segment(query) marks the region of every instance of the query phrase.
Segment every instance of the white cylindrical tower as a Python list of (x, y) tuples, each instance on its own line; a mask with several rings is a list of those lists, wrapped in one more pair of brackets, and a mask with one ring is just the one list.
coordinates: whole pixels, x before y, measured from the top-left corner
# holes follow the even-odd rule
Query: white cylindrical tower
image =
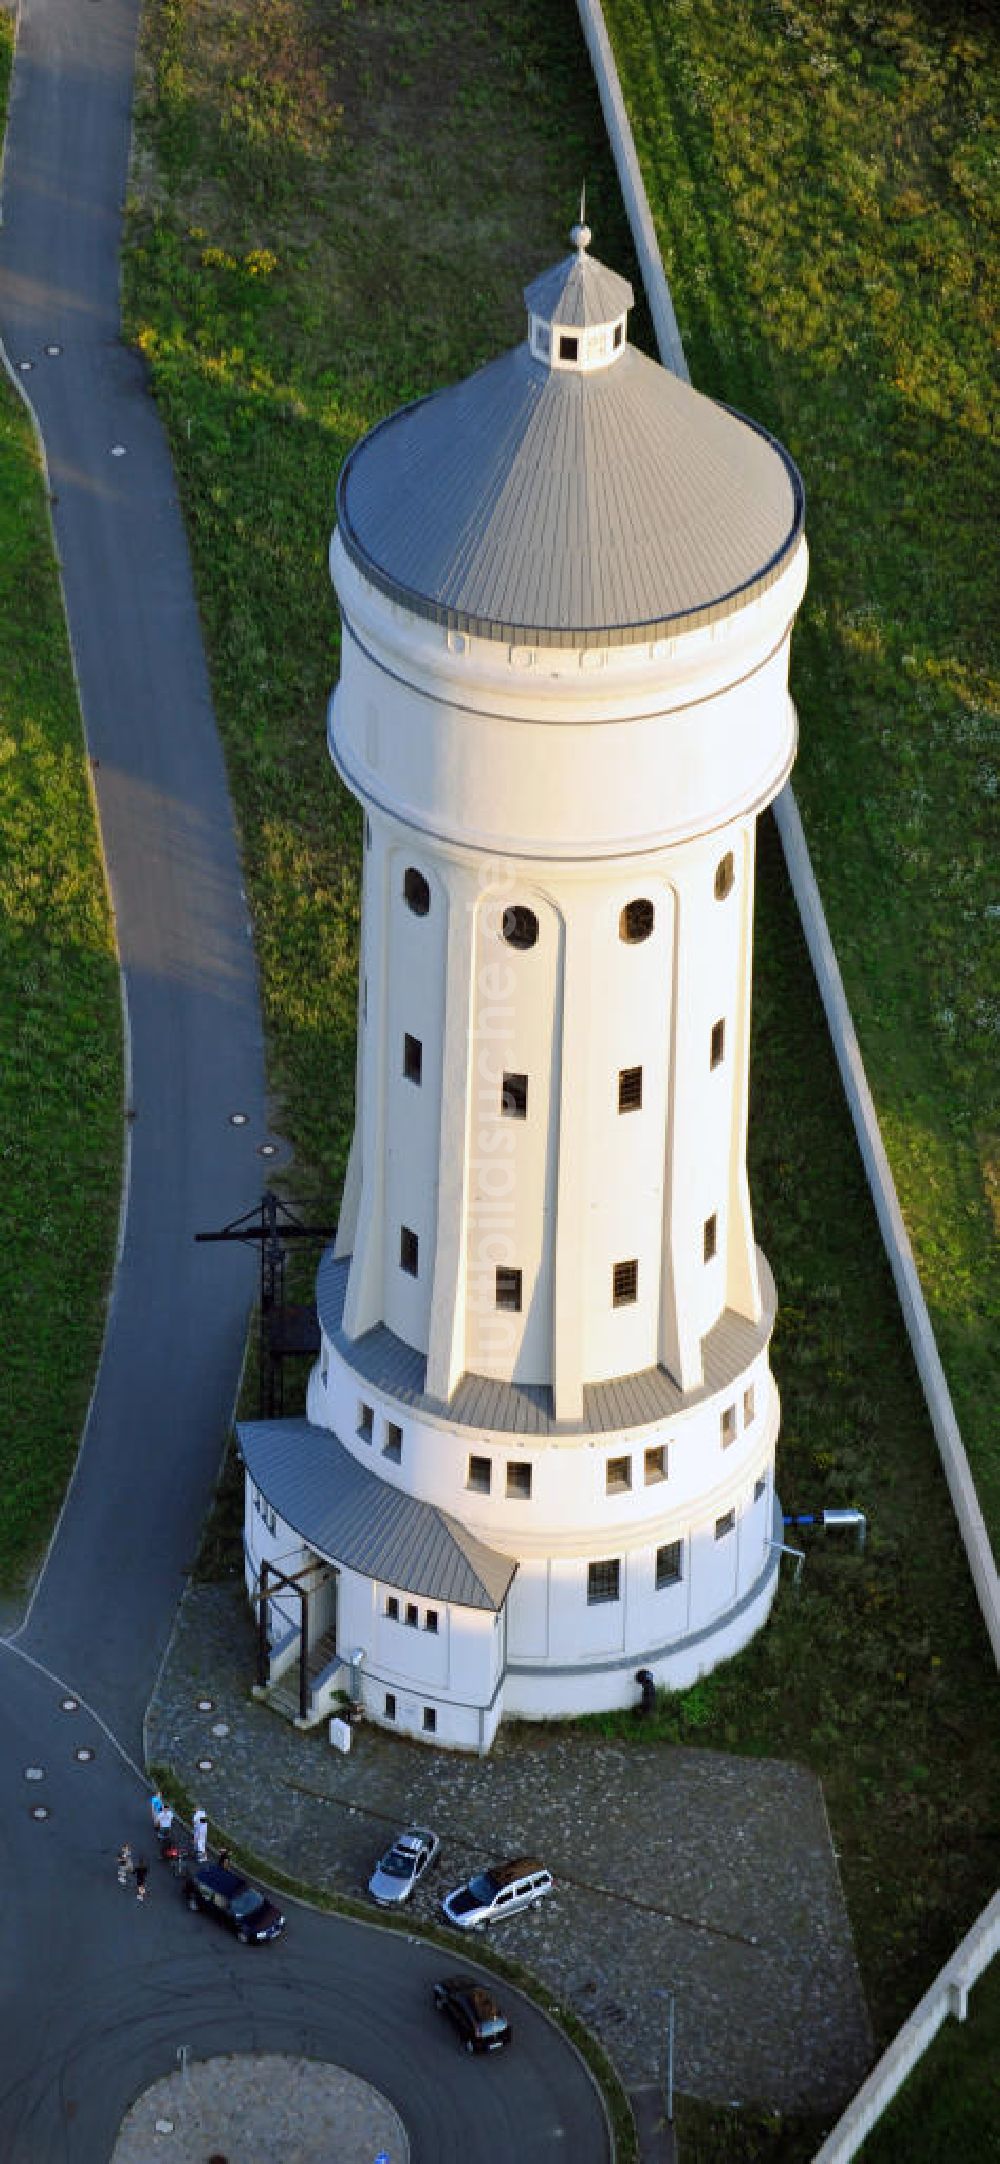
[(636, 1664), (679, 1686), (743, 1644), (767, 1614), (776, 1579), (773, 1469), (779, 1405), (768, 1362), (774, 1287), (754, 1240), (745, 1164), (755, 821), (789, 775), (797, 733), (787, 686), (789, 633), (807, 576), (801, 482), (781, 446), (630, 347), (625, 331), (632, 289), (588, 254), (589, 231), (576, 227), (570, 257), (527, 288), (528, 340), (463, 383), (392, 415), (357, 446), (342, 470), (330, 564), (343, 620), (343, 671), (329, 708), (330, 754), (366, 813), (356, 1123), (338, 1239), (319, 1271), (322, 1353), (311, 1384), (310, 1417), (375, 1478), (368, 1507), (422, 1505), (496, 1563), (488, 1659), (459, 1605), (442, 1604), (427, 1654), (403, 1540), (396, 1583), (372, 1573), (366, 1694), (371, 1713), (450, 1742), (488, 1744), (502, 1711), (545, 1715), (634, 1702)]

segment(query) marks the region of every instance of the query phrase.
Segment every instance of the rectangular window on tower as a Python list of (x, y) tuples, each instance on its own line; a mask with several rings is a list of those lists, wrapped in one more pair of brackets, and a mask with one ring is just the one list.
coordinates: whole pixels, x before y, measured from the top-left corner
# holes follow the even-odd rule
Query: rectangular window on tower
[(656, 1554), (655, 1584), (657, 1590), (680, 1581), (682, 1574), (682, 1545), (679, 1539), (657, 1547)]
[(482, 1494), (489, 1494), (491, 1489), (491, 1461), (489, 1457), (480, 1455), (470, 1455), (468, 1465), (467, 1486), (470, 1491)]
[(632, 1489), (631, 1459), (628, 1455), (609, 1458), (606, 1467), (606, 1491), (608, 1495), (625, 1493)]
[(400, 1228), (400, 1266), (403, 1271), (416, 1277), (418, 1273), (419, 1244), (417, 1235), (411, 1228), (404, 1226)]
[(532, 1465), (508, 1460), (506, 1471), (506, 1494), (509, 1499), (520, 1499), (527, 1500), (531, 1499), (532, 1481)]
[(716, 1069), (723, 1063), (725, 1052), (725, 1019), (719, 1019), (714, 1023), (711, 1033), (711, 1040), (710, 1063), (712, 1069)]
[(496, 1266), (496, 1305), (498, 1309), (520, 1313), (522, 1304), (522, 1273), (520, 1269)]
[(401, 1426), (394, 1422), (387, 1420), (385, 1426), (385, 1433), (383, 1445), (383, 1455), (392, 1462), (397, 1464), (401, 1463), (403, 1435)]
[(635, 1303), (637, 1299), (638, 1259), (632, 1259), (614, 1264), (613, 1272), (613, 1305), (617, 1307)]
[(404, 1036), (404, 1058), (403, 1069), (405, 1078), (419, 1086), (422, 1081), (422, 1041), (407, 1032)]
[(706, 1263), (715, 1258), (717, 1251), (717, 1219), (714, 1213), (704, 1221), (703, 1236), (703, 1256)]
[(642, 1108), (642, 1066), (619, 1069), (618, 1082), (618, 1109), (621, 1114)]
[(666, 1454), (666, 1445), (646, 1447), (644, 1454), (644, 1479), (646, 1485), (656, 1484), (664, 1481), (667, 1477)]
[(606, 1559), (588, 1564), (587, 1599), (589, 1605), (616, 1602), (620, 1599), (620, 1559)]
[(503, 1075), (501, 1098), (501, 1111), (503, 1116), (518, 1119), (526, 1119), (527, 1110), (528, 1078), (526, 1074), (505, 1071)]

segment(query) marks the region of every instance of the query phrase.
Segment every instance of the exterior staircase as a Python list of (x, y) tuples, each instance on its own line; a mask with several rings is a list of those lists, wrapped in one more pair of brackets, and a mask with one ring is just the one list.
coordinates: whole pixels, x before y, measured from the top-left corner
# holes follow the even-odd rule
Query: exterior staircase
[(309, 1688), (309, 1709), (304, 1723), (299, 1711), (299, 1667), (298, 1660), (261, 1694), (265, 1703), (279, 1715), (298, 1727), (314, 1727), (328, 1717), (327, 1711), (315, 1711), (315, 1695), (317, 1686), (330, 1670), (342, 1664), (338, 1659), (335, 1632), (331, 1629), (324, 1633), (309, 1650), (307, 1658), (307, 1676)]

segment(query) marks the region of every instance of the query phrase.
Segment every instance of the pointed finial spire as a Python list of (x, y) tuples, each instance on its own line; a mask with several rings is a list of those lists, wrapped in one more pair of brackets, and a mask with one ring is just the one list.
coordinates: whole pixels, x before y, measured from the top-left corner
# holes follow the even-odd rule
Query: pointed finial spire
[(592, 236), (591, 231), (585, 220), (585, 180), (581, 186), (579, 221), (571, 228), (570, 241), (580, 254), (588, 247)]

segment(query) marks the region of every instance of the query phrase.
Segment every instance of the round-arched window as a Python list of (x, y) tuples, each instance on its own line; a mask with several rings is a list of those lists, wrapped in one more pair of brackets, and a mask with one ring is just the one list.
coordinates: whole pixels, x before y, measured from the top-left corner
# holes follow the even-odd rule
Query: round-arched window
[(502, 936), (509, 945), (521, 950), (529, 949), (537, 942), (539, 928), (537, 917), (531, 909), (524, 905), (511, 904), (504, 908), (502, 923)]
[(631, 901), (622, 909), (619, 922), (619, 936), (623, 942), (631, 944), (641, 943), (651, 935), (655, 922), (655, 911), (653, 902), (647, 898), (638, 898)]
[(717, 865), (714, 882), (715, 899), (722, 900), (727, 898), (733, 888), (735, 877), (733, 852), (727, 852)]
[(405, 871), (403, 888), (404, 898), (410, 910), (415, 914), (422, 917), (428, 914), (430, 906), (430, 888), (424, 875), (415, 867), (409, 866)]

